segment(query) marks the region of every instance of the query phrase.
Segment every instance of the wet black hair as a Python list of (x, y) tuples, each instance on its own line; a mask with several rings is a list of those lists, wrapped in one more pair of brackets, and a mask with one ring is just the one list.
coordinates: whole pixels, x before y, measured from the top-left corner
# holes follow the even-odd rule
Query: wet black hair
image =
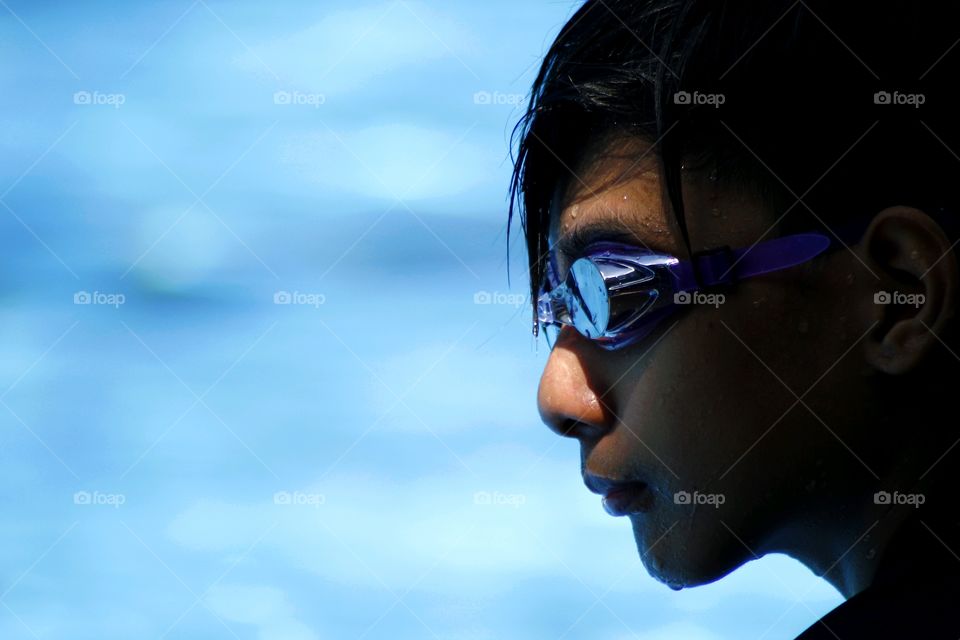
[(558, 189), (572, 181), (574, 169), (596, 152), (596, 142), (618, 135), (640, 136), (654, 143), (667, 206), (674, 213), (687, 251), (691, 251), (681, 194), (681, 164), (690, 160), (713, 163), (720, 180), (736, 181), (756, 187), (779, 220), (773, 235), (815, 228), (826, 232), (851, 217), (895, 205), (957, 210), (960, 164), (960, 104), (956, 87), (960, 74), (960, 4), (949, 0), (871, 0), (587, 0), (570, 18), (546, 54), (534, 84), (527, 109), (514, 131), (514, 163), (508, 227), (518, 215), (525, 236), (533, 300), (544, 277), (550, 212)]

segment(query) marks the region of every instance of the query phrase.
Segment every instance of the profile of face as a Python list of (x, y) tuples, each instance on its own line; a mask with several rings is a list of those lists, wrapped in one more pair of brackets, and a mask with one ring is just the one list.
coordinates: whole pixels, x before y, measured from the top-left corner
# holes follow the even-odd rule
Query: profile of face
[[(544, 422), (557, 433), (579, 441), (582, 471), (592, 490), (603, 492), (624, 486), (630, 498), (628, 514), (640, 556), (651, 575), (675, 589), (707, 583), (766, 553), (782, 552), (798, 558), (848, 596), (867, 586), (880, 551), (897, 526), (900, 511), (875, 499), (876, 491), (910, 488), (943, 451), (924, 439), (924, 428), (902, 424), (903, 415), (891, 410), (890, 388), (923, 368), (943, 345), (939, 337), (954, 311), (958, 270), (948, 237), (927, 213), (904, 205), (876, 211), (857, 243), (790, 268), (741, 281), (718, 296), (697, 298), (638, 343), (609, 352), (568, 326), (562, 328), (550, 354), (538, 389), (538, 406)], [(647, 141), (628, 136), (589, 158), (565, 184), (551, 213), (549, 239), (561, 278), (577, 256), (567, 239), (613, 240), (688, 259), (675, 217), (666, 207), (657, 160)], [(682, 171), (683, 197), (691, 247), (694, 252), (725, 246), (742, 249), (772, 238), (779, 213), (752, 190), (717, 176), (710, 166), (693, 166)], [(923, 303), (885, 305), (879, 291)]]

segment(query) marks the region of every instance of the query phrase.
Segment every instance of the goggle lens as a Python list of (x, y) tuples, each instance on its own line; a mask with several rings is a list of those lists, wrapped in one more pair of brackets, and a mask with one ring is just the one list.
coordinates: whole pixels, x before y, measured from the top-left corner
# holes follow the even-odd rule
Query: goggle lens
[(595, 339), (604, 335), (607, 330), (610, 317), (610, 304), (609, 295), (604, 278), (596, 264), (587, 258), (581, 258), (573, 263), (565, 285), (568, 292), (567, 301), (573, 326), (587, 338)]

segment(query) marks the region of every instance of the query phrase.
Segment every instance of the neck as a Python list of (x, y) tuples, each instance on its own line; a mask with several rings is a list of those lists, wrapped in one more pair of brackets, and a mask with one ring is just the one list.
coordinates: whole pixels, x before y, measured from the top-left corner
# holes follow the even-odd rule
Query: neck
[(820, 517), (815, 525), (795, 528), (795, 535), (787, 534), (780, 548), (799, 560), (829, 582), (847, 599), (870, 587), (939, 578), (960, 573), (960, 513), (957, 509), (955, 482), (942, 475), (950, 469), (945, 463), (939, 477), (932, 473), (922, 481), (907, 483), (901, 478), (885, 478), (872, 492), (857, 501), (865, 506), (858, 511), (845, 504)]

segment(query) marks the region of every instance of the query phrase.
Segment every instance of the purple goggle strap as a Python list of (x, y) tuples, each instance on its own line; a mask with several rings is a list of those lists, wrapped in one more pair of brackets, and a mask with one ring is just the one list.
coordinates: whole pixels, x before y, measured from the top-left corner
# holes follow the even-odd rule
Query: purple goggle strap
[(832, 245), (829, 237), (815, 233), (802, 233), (760, 242), (751, 247), (736, 249), (723, 248), (695, 254), (691, 261), (682, 261), (671, 270), (677, 276), (676, 291), (692, 291), (708, 287), (732, 284), (742, 279), (788, 268), (808, 261), (827, 250)]
[[(692, 291), (706, 287), (731, 284), (742, 279), (788, 268), (808, 261), (828, 250), (837, 249), (855, 244), (859, 241), (875, 214), (856, 218), (821, 232), (807, 232), (789, 235), (757, 243), (753, 246), (732, 250), (726, 247), (694, 254), (693, 261), (681, 261), (673, 270), (678, 279), (677, 291)], [(955, 212), (943, 208), (928, 212), (950, 238), (956, 238), (960, 232), (960, 221)]]

